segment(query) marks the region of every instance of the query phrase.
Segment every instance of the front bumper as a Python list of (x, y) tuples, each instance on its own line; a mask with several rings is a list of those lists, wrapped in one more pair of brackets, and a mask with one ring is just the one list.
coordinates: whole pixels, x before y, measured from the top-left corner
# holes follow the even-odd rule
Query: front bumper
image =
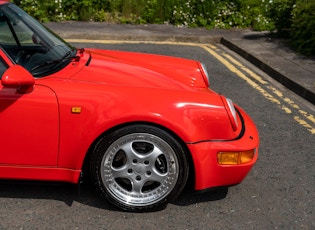
[[(190, 144), (187, 145), (192, 155), (195, 172), (195, 190), (203, 190), (215, 187), (221, 187), (239, 184), (246, 176), (254, 165), (258, 158), (259, 135), (255, 125), (251, 119), (241, 108), (237, 107), (237, 109), (242, 119), (243, 126), (242, 135), (234, 140), (212, 141), (208, 141)], [(255, 150), (255, 154), (253, 158), (250, 162), (244, 164), (230, 165), (221, 165), (218, 163), (217, 154), (221, 152), (249, 151), (247, 150)]]

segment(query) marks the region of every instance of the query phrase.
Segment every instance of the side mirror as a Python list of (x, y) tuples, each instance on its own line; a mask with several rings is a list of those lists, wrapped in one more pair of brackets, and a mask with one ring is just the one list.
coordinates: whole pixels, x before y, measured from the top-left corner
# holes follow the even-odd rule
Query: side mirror
[(31, 73), (29, 72), (23, 67), (19, 65), (14, 65), (10, 67), (3, 73), (2, 77), (1, 82), (4, 87), (15, 88), (17, 88), (17, 92), (20, 93), (29, 93), (32, 91), (35, 84), (35, 80)]

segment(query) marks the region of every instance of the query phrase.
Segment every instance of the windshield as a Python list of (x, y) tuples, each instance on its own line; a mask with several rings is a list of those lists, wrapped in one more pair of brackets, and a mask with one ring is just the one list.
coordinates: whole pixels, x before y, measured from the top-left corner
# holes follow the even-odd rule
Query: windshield
[(66, 66), (70, 62), (72, 57), (76, 55), (76, 50), (35, 20), (14, 4), (6, 4), (0, 6), (0, 47), (6, 52), (13, 62), (26, 68), (34, 77), (41, 77), (55, 72)]

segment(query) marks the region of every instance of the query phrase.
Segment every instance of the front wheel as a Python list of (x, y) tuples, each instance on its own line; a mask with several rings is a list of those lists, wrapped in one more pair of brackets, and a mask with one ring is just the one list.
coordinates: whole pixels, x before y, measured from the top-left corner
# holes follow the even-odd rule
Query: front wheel
[(186, 152), (181, 145), (173, 136), (161, 129), (147, 125), (133, 125), (116, 130), (103, 137), (96, 145), (91, 160), (91, 168), (92, 176), (96, 186), (102, 197), (106, 198), (117, 207), (130, 211), (150, 211), (156, 209), (162, 208), (179, 194), (185, 186), (188, 175), (188, 165)]

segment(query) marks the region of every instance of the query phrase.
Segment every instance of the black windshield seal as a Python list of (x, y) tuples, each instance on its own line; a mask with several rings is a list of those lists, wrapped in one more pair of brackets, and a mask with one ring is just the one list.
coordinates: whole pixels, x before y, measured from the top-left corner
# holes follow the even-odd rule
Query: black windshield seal
[[(64, 56), (58, 59), (48, 60), (32, 67), (33, 68), (27, 68), (34, 77), (39, 78), (52, 74), (59, 71), (64, 68), (71, 62), (75, 60), (77, 60), (77, 49), (73, 47), (71, 47), (73, 48), (66, 53), (65, 52)], [(42, 55), (44, 59), (49, 54), (47, 54), (38, 54), (40, 59)], [(33, 55), (33, 59), (35, 58)]]
[(67, 52), (62, 58), (50, 61), (47, 61), (39, 65), (33, 67), (30, 71), (33, 75), (33, 76), (38, 78), (39, 77), (51, 74), (56, 72), (65, 67), (71, 62), (74, 60), (75, 60), (77, 51), (74, 47), (73, 49)]

